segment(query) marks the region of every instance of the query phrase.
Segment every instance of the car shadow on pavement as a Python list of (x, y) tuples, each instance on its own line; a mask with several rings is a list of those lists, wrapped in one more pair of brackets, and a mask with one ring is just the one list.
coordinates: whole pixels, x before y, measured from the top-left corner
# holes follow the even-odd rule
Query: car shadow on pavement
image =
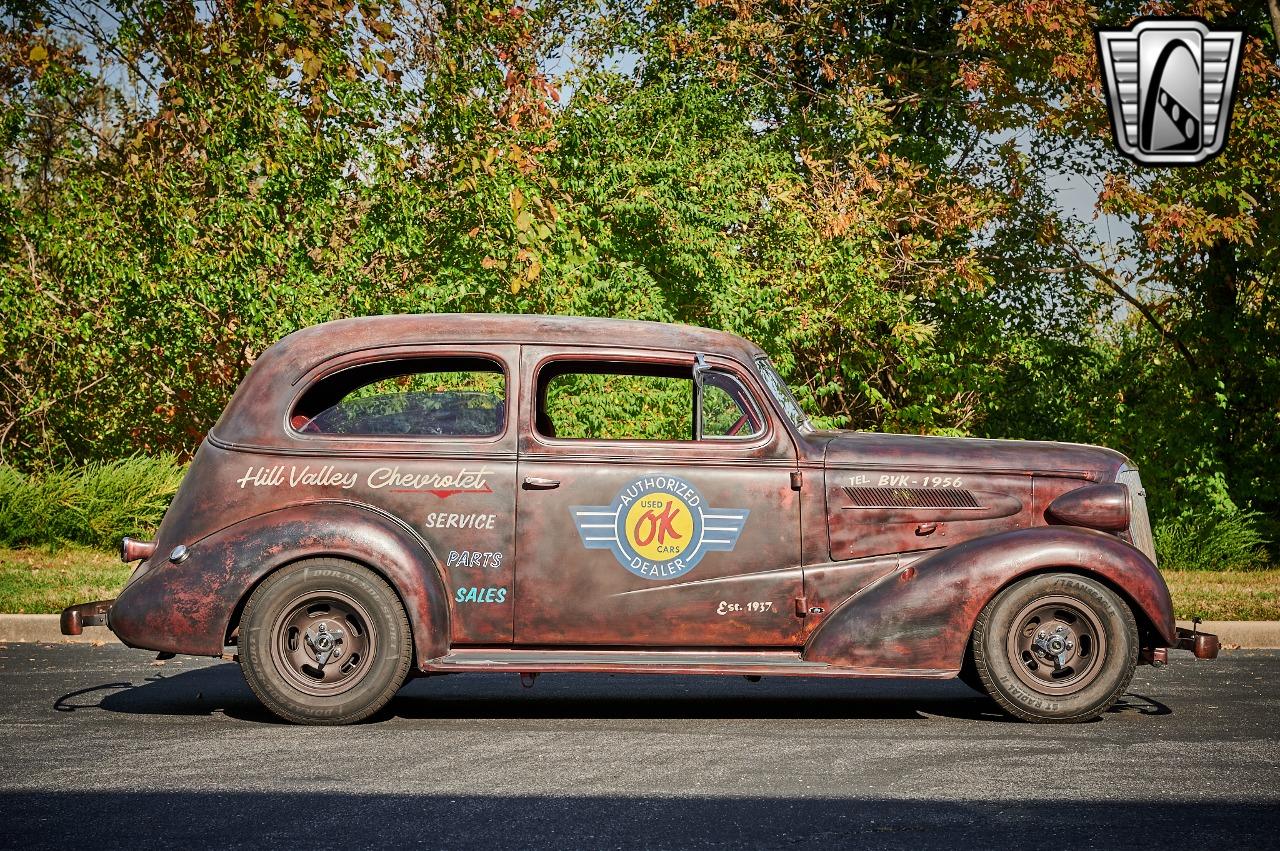
[[(411, 680), (370, 723), (394, 720), (527, 719), (823, 719), (908, 720), (935, 717), (1003, 723), (1013, 721), (994, 702), (957, 681), (889, 680), (851, 680), (780, 678), (752, 684), (735, 677), (695, 677), (576, 674), (542, 675), (532, 689), (523, 689), (511, 674), (470, 674), (466, 676), (430, 677)], [(95, 709), (132, 714), (194, 716), (222, 713), (237, 720), (259, 723), (281, 723), (258, 702), (235, 664), (219, 664), (171, 674), (157, 673), (139, 682), (112, 682), (75, 690), (56, 699), (55, 711), (72, 712)], [(1152, 698), (1129, 693), (1110, 710), (1110, 714), (1141, 716), (1168, 715), (1172, 710)]]
[(577, 795), (572, 787), (545, 794), (378, 794), (336, 791), (284, 793), (274, 792), (173, 790), (157, 792), (95, 791), (0, 792), (0, 806), (7, 817), (0, 829), (0, 846), (61, 849), (89, 843), (97, 849), (152, 847), (232, 848), (291, 847), (348, 849), (389, 847), (565, 849), (714, 847), (719, 848), (863, 847), (895, 849), (1010, 848), (1157, 848), (1272, 847), (1280, 822), (1279, 800), (1176, 801), (1127, 799), (1054, 801), (1024, 799), (972, 800), (763, 796), (719, 797), (678, 792), (665, 796)]
[(283, 723), (263, 707), (246, 684), (237, 665), (221, 664), (173, 674), (156, 673), (134, 682), (115, 682), (79, 689), (59, 697), (52, 707), (59, 712), (77, 712), (94, 709), (133, 714), (191, 716), (209, 715), (220, 712), (241, 720), (269, 723)]

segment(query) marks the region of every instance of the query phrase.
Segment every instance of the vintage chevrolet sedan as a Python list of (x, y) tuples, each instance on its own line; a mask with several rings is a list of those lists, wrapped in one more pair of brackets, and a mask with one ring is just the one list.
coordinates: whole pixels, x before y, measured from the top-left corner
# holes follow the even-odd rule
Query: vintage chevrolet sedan
[(1123, 695), (1138, 663), (1164, 665), (1171, 647), (1215, 657), (1217, 638), (1176, 628), (1167, 586), (1158, 572), (1139, 473), (1124, 456), (1104, 448), (1056, 443), (927, 437), (815, 430), (762, 349), (734, 335), (686, 326), (586, 318), (479, 315), (413, 315), (345, 319), (296, 332), (264, 351), (201, 446), (152, 543), (124, 539), (122, 558), (141, 562), (117, 599), (69, 607), (61, 616), (64, 634), (102, 623), (135, 649), (238, 659), (255, 694), (279, 717), (300, 723), (341, 724), (365, 718), (385, 705), (409, 676), (477, 671), (518, 673), (528, 685), (541, 672), (608, 672), (830, 677), (959, 677), (1023, 720), (1064, 723), (1095, 718)]

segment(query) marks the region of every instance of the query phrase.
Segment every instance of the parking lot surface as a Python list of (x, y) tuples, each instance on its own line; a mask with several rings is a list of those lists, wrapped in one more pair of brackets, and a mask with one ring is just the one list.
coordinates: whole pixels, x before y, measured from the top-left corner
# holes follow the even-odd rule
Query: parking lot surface
[(11, 645), (0, 650), (0, 846), (17, 848), (270, 847), (354, 849), (381, 846), (464, 848), (792, 847), (811, 844), (883, 848), (1280, 848), (1280, 651), (1233, 651), (1207, 663), (1178, 652), (1168, 670), (1141, 668), (1122, 703), (1096, 723), (1039, 727), (1005, 719), (990, 702), (957, 682), (861, 681), (576, 675), (544, 675), (527, 690), (514, 674), (437, 677), (412, 681), (373, 721), (349, 728), (302, 728), (278, 723), (257, 704), (234, 663), (180, 658), (157, 665), (151, 654), (119, 647)]

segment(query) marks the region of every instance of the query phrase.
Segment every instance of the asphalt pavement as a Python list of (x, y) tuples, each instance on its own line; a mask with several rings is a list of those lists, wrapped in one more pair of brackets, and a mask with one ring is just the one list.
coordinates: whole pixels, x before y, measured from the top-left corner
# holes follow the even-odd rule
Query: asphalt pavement
[(1095, 723), (1042, 727), (1008, 720), (987, 700), (957, 682), (713, 678), (547, 674), (526, 691), (515, 675), (470, 674), (414, 680), (371, 722), (348, 728), (303, 728), (278, 723), (257, 704), (234, 663), (180, 658), (157, 664), (151, 654), (113, 646), (11, 644), (0, 651), (0, 848), (360, 848), (375, 847), (505, 848), (848, 847), (931, 849), (1280, 848), (1280, 651), (1233, 651), (1206, 663), (1179, 652), (1164, 672), (1142, 667), (1122, 703)]

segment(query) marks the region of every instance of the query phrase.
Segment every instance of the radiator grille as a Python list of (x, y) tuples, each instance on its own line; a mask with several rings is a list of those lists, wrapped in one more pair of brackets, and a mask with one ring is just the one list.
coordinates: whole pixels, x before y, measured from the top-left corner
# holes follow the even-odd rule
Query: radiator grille
[(1149, 557), (1155, 564), (1156, 558), (1153, 536), (1145, 501), (1146, 493), (1141, 483), (1138, 470), (1126, 466), (1121, 469), (1117, 476), (1117, 481), (1127, 487), (1130, 500), (1130, 537), (1133, 545)]
[(844, 491), (852, 503), (851, 508), (947, 508), (976, 509), (981, 508), (970, 491), (950, 488), (870, 487), (843, 487)]

